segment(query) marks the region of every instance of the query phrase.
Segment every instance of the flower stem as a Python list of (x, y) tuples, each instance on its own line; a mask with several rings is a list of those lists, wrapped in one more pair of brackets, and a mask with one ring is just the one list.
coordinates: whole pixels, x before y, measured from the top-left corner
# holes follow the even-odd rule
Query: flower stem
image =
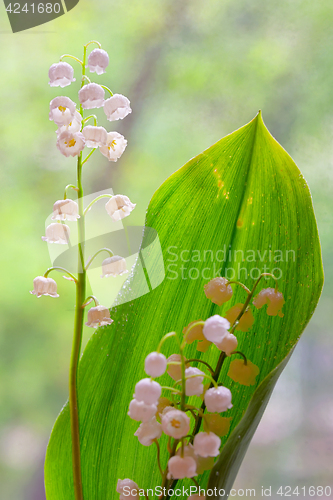
[(94, 256), (90, 258), (85, 267), (85, 268), (87, 271), (92, 262), (98, 254), (104, 251), (108, 252), (111, 258), (114, 254), (110, 249), (106, 248), (103, 248), (99, 250), (93, 255)]
[(94, 203), (101, 199), (106, 197), (111, 198), (114, 196), (109, 194), (108, 194), (105, 194), (101, 195), (96, 198), (91, 202), (88, 205), (85, 209), (84, 212), (84, 216), (87, 213)]

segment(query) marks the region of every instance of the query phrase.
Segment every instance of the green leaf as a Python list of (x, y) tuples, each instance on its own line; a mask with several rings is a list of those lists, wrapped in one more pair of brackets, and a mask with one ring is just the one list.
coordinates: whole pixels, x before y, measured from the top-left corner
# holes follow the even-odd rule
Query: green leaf
[[(155, 447), (143, 447), (133, 435), (138, 425), (126, 415), (136, 382), (145, 376), (143, 368), (146, 355), (156, 349), (159, 339), (169, 331), (181, 332), (189, 322), (225, 312), (230, 306), (246, 300), (246, 294), (242, 288), (236, 287), (231, 301), (220, 308), (213, 304), (204, 296), (203, 285), (218, 274), (231, 276), (232, 269), (240, 273), (239, 280), (251, 288), (260, 271), (272, 271), (281, 276), (279, 286), (286, 300), (283, 318), (267, 316), (266, 307), (259, 310), (253, 309), (255, 320), (253, 328), (247, 333), (237, 332), (239, 347), (260, 369), (257, 386), (280, 364), (294, 346), (309, 320), (319, 299), (323, 281), (320, 247), (310, 194), (306, 183), (293, 161), (268, 132), (259, 113), (250, 123), (220, 141), (175, 172), (155, 193), (148, 208), (146, 226), (158, 232), (165, 267), (161, 266), (159, 245), (152, 241), (151, 231), (146, 230), (143, 237), (141, 256), (111, 312), (114, 323), (98, 330), (88, 343), (80, 363), (79, 378), (79, 397), (83, 484), (85, 499), (114, 499), (117, 479), (128, 477), (137, 482), (140, 488), (152, 488), (160, 484)], [(47, 500), (72, 500), (71, 450), (68, 405), (59, 416), (52, 433), (47, 453), (45, 472)], [(220, 380), (232, 390), (234, 407), (223, 416), (232, 417), (230, 432), (239, 424), (256, 388), (240, 386), (227, 377), (229, 357), (222, 367)], [(197, 353), (193, 344), (184, 352), (187, 357), (201, 357), (215, 367), (219, 353), (211, 347), (206, 354)], [(176, 343), (170, 339), (162, 351), (167, 355), (177, 351)], [(165, 440), (161, 438), (163, 467), (166, 463)], [(169, 385), (171, 379), (166, 375), (161, 378), (161, 384)], [(274, 286), (272, 281), (262, 281), (260, 287)], [(208, 477), (206, 472), (199, 481), (205, 487)], [(165, 271), (164, 281), (158, 286)]]

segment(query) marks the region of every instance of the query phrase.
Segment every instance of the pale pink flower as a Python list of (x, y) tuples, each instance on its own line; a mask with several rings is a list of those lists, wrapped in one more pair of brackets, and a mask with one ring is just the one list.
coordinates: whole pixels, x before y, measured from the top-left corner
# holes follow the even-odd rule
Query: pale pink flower
[(230, 327), (230, 323), (224, 318), (219, 315), (214, 315), (206, 320), (203, 329), (203, 333), (206, 339), (212, 342), (220, 343), (227, 334)]
[(232, 397), (231, 391), (227, 388), (223, 386), (219, 386), (218, 388), (212, 388), (208, 389), (206, 393), (204, 398), (207, 410), (209, 412), (215, 413), (216, 412), (220, 413), (226, 411), (232, 407), (231, 401)]
[(162, 392), (161, 387), (159, 383), (148, 378), (144, 378), (137, 383), (135, 387), (135, 391), (134, 398), (138, 400), (138, 401), (142, 401), (146, 404), (156, 404)]
[(105, 146), (107, 142), (107, 135), (108, 135), (106, 130), (104, 127), (100, 127), (88, 125), (83, 128), (82, 132), (84, 136), (86, 145), (89, 148), (96, 148), (100, 146)]
[(107, 212), (111, 217), (114, 221), (118, 221), (128, 216), (135, 207), (136, 205), (131, 202), (127, 196), (123, 195), (115, 195), (106, 203), (105, 207)]
[(273, 288), (267, 288), (260, 291), (253, 301), (253, 305), (259, 309), (264, 306), (262, 305), (268, 304), (267, 311), (268, 316), (274, 316), (278, 315), (282, 318), (284, 315), (281, 310), (285, 302), (284, 298), (282, 293), (277, 291)]
[(167, 359), (162, 353), (152, 352), (146, 357), (145, 362), (145, 371), (149, 376), (154, 377), (158, 377), (164, 374), (166, 370), (167, 364)]
[(193, 444), (194, 448), (196, 454), (203, 457), (215, 457), (219, 455), (219, 449), (221, 445), (221, 440), (218, 436), (211, 432), (209, 433), (204, 432), (200, 432), (195, 436)]
[(195, 460), (191, 457), (185, 457), (183, 458), (179, 456), (173, 456), (168, 462), (168, 472), (167, 479), (178, 479), (191, 478), (197, 475), (196, 468), (196, 464)]
[(119, 256), (113, 256), (106, 259), (102, 262), (102, 273), (101, 277), (107, 277), (111, 276), (115, 277), (119, 275), (122, 275), (129, 272), (126, 268), (126, 260), (123, 258)]
[(42, 236), (42, 240), (47, 242), (49, 243), (68, 244), (70, 233), (70, 229), (67, 225), (59, 223), (52, 223), (46, 227), (46, 235)]
[(73, 133), (68, 130), (61, 133), (58, 138), (56, 145), (59, 150), (63, 155), (67, 157), (72, 156), (78, 156), (85, 146), (85, 140), (83, 134), (79, 132)]
[(90, 83), (85, 85), (80, 89), (79, 94), (79, 99), (83, 109), (87, 109), (98, 108), (102, 107), (104, 103), (104, 98), (105, 92), (103, 88), (99, 85), (95, 83)]
[(227, 331), (227, 335), (223, 338), (221, 342), (217, 343), (215, 342), (216, 347), (221, 351), (225, 352), (226, 356), (230, 356), (232, 352), (236, 350), (238, 343), (236, 336), (228, 332)]
[(105, 70), (109, 63), (109, 57), (106, 51), (102, 49), (98, 48), (96, 48), (89, 54), (88, 59), (88, 66), (91, 73), (96, 72), (98, 76), (99, 75), (106, 72), (105, 71)]
[(190, 367), (185, 370), (186, 386), (185, 390), (186, 396), (191, 396), (195, 395), (200, 396), (203, 392), (204, 388), (203, 383), (204, 375), (206, 374), (197, 368), (193, 367)]
[(134, 399), (130, 402), (128, 414), (133, 420), (147, 422), (151, 420), (157, 412), (157, 408), (156, 404), (147, 404), (141, 401)]
[(116, 491), (120, 494), (120, 496), (119, 500), (138, 500), (138, 494), (139, 488), (137, 484), (133, 481), (127, 478), (123, 480), (118, 479)]
[(67, 131), (74, 133), (76, 132), (80, 132), (81, 128), (82, 118), (81, 114), (76, 110), (75, 111), (74, 116), (72, 120), (69, 124), (65, 125), (59, 127), (56, 131), (57, 136), (59, 136), (62, 132)]
[(108, 308), (104, 306), (100, 305), (97, 306), (93, 307), (88, 311), (87, 319), (89, 320), (84, 324), (89, 327), (96, 328), (100, 326), (110, 325), (113, 321), (110, 317), (110, 313)]
[(132, 112), (130, 105), (130, 102), (128, 98), (120, 94), (115, 94), (104, 102), (104, 111), (109, 121), (114, 121), (120, 119), (122, 119)]
[(124, 151), (127, 145), (127, 140), (120, 134), (116, 132), (109, 132), (107, 135), (107, 140), (105, 145), (100, 146), (100, 151), (104, 156), (108, 158), (109, 161), (113, 161), (115, 162), (120, 158)]
[(74, 201), (70, 199), (66, 199), (64, 200), (59, 200), (54, 203), (53, 208), (53, 213), (52, 220), (64, 220), (75, 221), (79, 218), (78, 211), (78, 204)]
[(158, 439), (162, 434), (162, 428), (161, 424), (157, 422), (156, 417), (154, 417), (147, 422), (143, 422), (139, 427), (133, 436), (137, 436), (140, 443), (145, 446), (150, 446), (153, 442), (153, 440)]
[(67, 125), (73, 120), (75, 114), (76, 106), (74, 102), (69, 98), (65, 96), (59, 96), (55, 98), (50, 102), (50, 108), (49, 119), (55, 122), (58, 126), (62, 126)]
[(186, 414), (186, 413), (176, 409), (166, 411), (162, 416), (162, 428), (164, 433), (176, 439), (180, 439), (188, 434), (190, 429), (190, 418)]
[(167, 372), (170, 377), (174, 380), (176, 381), (181, 379), (182, 378), (181, 357), (179, 354), (172, 354), (167, 358), (167, 362), (170, 363), (172, 362), (179, 363), (174, 365), (172, 364), (168, 365)]
[(57, 283), (51, 278), (47, 278), (43, 276), (38, 276), (33, 280), (34, 290), (29, 292), (35, 295), (39, 298), (43, 295), (48, 295), (52, 297), (60, 297), (57, 293)]
[(49, 70), (48, 75), (50, 79), (49, 84), (52, 88), (57, 86), (64, 87), (69, 85), (75, 81), (74, 75), (74, 71), (71, 65), (66, 62), (61, 62), (52, 64)]

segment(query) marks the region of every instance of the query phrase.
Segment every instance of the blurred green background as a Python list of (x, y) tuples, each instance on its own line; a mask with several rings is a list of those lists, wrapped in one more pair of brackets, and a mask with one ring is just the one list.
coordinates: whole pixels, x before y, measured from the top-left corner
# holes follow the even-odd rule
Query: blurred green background
[[(77, 100), (75, 84), (62, 90), (48, 87), (48, 67), (67, 52), (81, 57), (83, 43), (97, 38), (111, 57), (107, 73), (94, 79), (129, 97), (134, 112), (122, 122), (108, 123), (108, 127), (122, 133), (128, 140), (127, 151), (117, 163), (110, 163), (99, 153), (86, 165), (84, 183), (86, 194), (107, 188), (128, 195), (137, 205), (129, 224), (143, 224), (146, 208), (153, 193), (166, 178), (188, 160), (224, 136), (251, 120), (260, 108), (267, 127), (294, 159), (309, 183), (321, 237), (326, 279), (324, 292), (317, 310), (279, 383), (253, 441), (234, 488), (253, 488), (286, 486), (333, 485), (333, 410), (332, 377), (333, 343), (331, 333), (333, 315), (332, 300), (333, 188), (333, 3), (329, 0), (311, 1), (307, 0), (253, 1), (237, 0), (144, 0), (140, 2), (105, 0), (94, 2), (81, 1), (71, 12), (48, 24), (12, 35), (5, 10), (1, 7), (0, 31), (1, 169), (1, 275), (2, 289), (0, 336), (0, 500), (44, 500), (42, 470), (45, 450), (51, 428), (68, 395), (67, 382), (71, 344), (74, 292), (70, 282), (58, 279), (59, 300), (42, 297), (39, 301), (29, 294), (34, 277), (43, 273), (50, 263), (47, 247), (42, 240), (45, 219), (51, 212), (53, 202), (62, 197), (64, 185), (75, 181), (75, 159), (62, 157), (55, 146), (55, 125), (48, 120), (49, 101), (60, 93)], [(93, 332), (85, 331), (85, 342)], [(78, 67), (73, 64), (78, 79)]]

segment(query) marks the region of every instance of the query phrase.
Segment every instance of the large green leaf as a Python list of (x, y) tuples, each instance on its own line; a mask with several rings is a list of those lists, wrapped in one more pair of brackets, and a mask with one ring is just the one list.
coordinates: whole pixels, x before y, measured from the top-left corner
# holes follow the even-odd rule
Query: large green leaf
[[(244, 290), (236, 288), (231, 302), (221, 308), (206, 300), (202, 286), (219, 271), (223, 275), (231, 269), (240, 270), (239, 279), (251, 288), (257, 275), (256, 268), (281, 274), (278, 287), (285, 295), (284, 317), (269, 317), (264, 309), (254, 311), (256, 321), (251, 331), (238, 334), (239, 347), (261, 370), (256, 382), (258, 386), (288, 354), (308, 322), (319, 299), (323, 278), (320, 247), (310, 194), (306, 183), (293, 161), (268, 132), (259, 113), (250, 123), (223, 139), (189, 162), (169, 178), (154, 195), (148, 208), (146, 226), (157, 230), (163, 253), (166, 277), (162, 283), (154, 289), (164, 271), (160, 265), (158, 244), (150, 244), (151, 232), (145, 231), (142, 246), (144, 250), (111, 313), (115, 323), (97, 331), (88, 344), (80, 363), (79, 386), (83, 484), (85, 500), (116, 499), (115, 486), (118, 478), (130, 477), (143, 488), (152, 488), (160, 483), (154, 448), (142, 447), (133, 435), (138, 425), (126, 415), (136, 382), (144, 376), (143, 363), (146, 354), (156, 349), (159, 339), (168, 331), (180, 332), (191, 321), (224, 312), (231, 304), (245, 301)], [(68, 406), (66, 405), (59, 416), (52, 433), (46, 459), (46, 488), (48, 500), (72, 500), (71, 450)], [(223, 366), (221, 380), (232, 390), (234, 407), (226, 414), (232, 417), (231, 432), (241, 420), (256, 387), (245, 387), (232, 382), (226, 375), (230, 359)], [(203, 357), (213, 365), (217, 363), (218, 353), (212, 349)], [(176, 344), (169, 340), (164, 351), (167, 355), (176, 351)], [(193, 357), (196, 348), (192, 344), (185, 355)], [(207, 472), (200, 481), (203, 487), (209, 477)], [(273, 255), (280, 258), (279, 262), (272, 262)], [(149, 293), (133, 299), (150, 288)], [(142, 261), (146, 267), (142, 273)], [(261, 286), (273, 286), (271, 282)], [(244, 276), (252, 270), (252, 275)]]

